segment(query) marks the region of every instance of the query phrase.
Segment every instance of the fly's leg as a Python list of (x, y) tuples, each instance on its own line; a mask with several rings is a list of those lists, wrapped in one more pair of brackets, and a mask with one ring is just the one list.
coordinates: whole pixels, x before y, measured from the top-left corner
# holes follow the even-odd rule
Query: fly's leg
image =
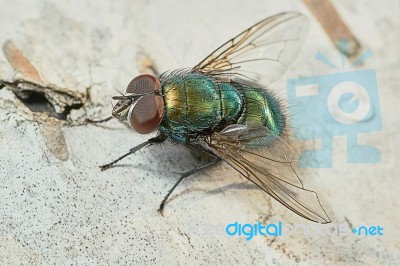
[(153, 143), (147, 141), (143, 143), (138, 145), (135, 147), (130, 149), (129, 152), (128, 152), (117, 159), (107, 164), (103, 165), (100, 166), (101, 170), (102, 171), (106, 170), (110, 168), (119, 161), (128, 156), (135, 153), (137, 151), (141, 150), (141, 149), (152, 145)]
[(222, 160), (214, 155), (212, 156), (216, 159), (211, 162), (208, 163), (201, 166), (188, 171), (181, 174), (180, 178), (178, 180), (174, 185), (168, 192), (167, 194), (162, 201), (158, 210), (158, 212), (160, 212), (162, 214), (164, 206), (167, 200), (174, 190), (184, 178), (188, 177), (194, 174), (209, 168), (221, 161)]
[(86, 122), (94, 124), (106, 122), (112, 119), (112, 116), (106, 118), (105, 119), (97, 120), (86, 119)]
[(102, 171), (106, 170), (110, 168), (115, 164), (124, 158), (142, 149), (150, 146), (154, 144), (164, 142), (162, 141), (166, 140), (159, 137), (154, 137), (156, 138), (152, 138), (147, 141), (136, 146), (130, 149), (129, 152), (128, 152), (117, 159), (107, 164), (103, 165), (100, 166), (101, 170)]

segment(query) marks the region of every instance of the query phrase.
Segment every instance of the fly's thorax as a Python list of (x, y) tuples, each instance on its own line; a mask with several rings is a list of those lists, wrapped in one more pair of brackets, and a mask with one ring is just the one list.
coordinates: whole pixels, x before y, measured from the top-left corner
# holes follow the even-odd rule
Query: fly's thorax
[(189, 74), (179, 75), (168, 77), (162, 82), (162, 87), (165, 106), (165, 114), (162, 126), (173, 133), (180, 134), (187, 134), (191, 132), (202, 130), (206, 128), (210, 128), (218, 124), (221, 119), (220, 109), (219, 94), (216, 89), (216, 85), (212, 79), (200, 74), (188, 73)]
[(272, 93), (267, 90), (258, 88), (251, 88), (241, 84), (236, 84), (234, 87), (240, 91), (244, 99), (245, 104), (245, 108), (237, 122), (241, 124), (250, 123), (258, 123), (263, 125), (275, 133), (275, 134), (280, 135), (284, 130), (286, 122), (285, 121), (285, 116), (278, 100)]

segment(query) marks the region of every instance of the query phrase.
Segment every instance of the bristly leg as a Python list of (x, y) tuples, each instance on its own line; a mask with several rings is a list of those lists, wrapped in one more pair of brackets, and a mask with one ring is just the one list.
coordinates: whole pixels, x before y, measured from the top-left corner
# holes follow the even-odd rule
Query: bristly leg
[(174, 185), (168, 192), (167, 194), (162, 201), (158, 210), (161, 214), (162, 216), (163, 214), (163, 212), (164, 206), (167, 200), (172, 193), (179, 184), (183, 179), (192, 175), (199, 172), (209, 168), (216, 164), (222, 160), (218, 157), (214, 156), (215, 158), (215, 160), (199, 167), (197, 167), (181, 174), (180, 178), (178, 180)]
[(154, 144), (163, 142), (165, 139), (161, 137), (157, 136), (159, 137), (152, 138), (147, 141), (136, 146), (130, 149), (129, 152), (128, 152), (117, 159), (107, 164), (99, 166), (101, 168), (101, 172), (102, 171), (106, 170), (112, 167), (118, 162), (124, 158), (142, 149), (150, 146)]
[(105, 119), (97, 120), (86, 119), (86, 122), (94, 124), (106, 122), (112, 119), (112, 116), (106, 118)]

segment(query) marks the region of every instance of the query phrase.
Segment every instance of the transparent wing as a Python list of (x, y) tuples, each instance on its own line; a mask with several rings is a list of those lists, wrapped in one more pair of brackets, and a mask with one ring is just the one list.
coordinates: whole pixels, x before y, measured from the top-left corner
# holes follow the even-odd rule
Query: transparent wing
[(265, 19), (261, 21), (224, 44), (217, 49), (192, 69), (225, 81), (229, 81), (255, 83), (267, 85), (280, 77), (297, 54), (302, 44), (308, 28), (308, 19), (304, 16), (298, 13), (281, 13)]
[(297, 214), (307, 219), (321, 223), (329, 223), (333, 217), (329, 205), (325, 203), (324, 199), (314, 191), (305, 188), (302, 181), (295, 171), (297, 163), (294, 152), (284, 140), (263, 126), (255, 125), (240, 125), (237, 124), (226, 127), (223, 131), (214, 134), (207, 139), (201, 141), (201, 145), (215, 154), (224, 160), (244, 176), (282, 204)]

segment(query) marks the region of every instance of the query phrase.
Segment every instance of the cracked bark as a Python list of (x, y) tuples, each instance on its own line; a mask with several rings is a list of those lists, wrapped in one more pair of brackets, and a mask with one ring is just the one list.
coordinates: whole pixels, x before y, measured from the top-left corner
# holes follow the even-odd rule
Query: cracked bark
[[(260, 19), (285, 10), (298, 10), (311, 17), (300, 1), (248, 1), (245, 6), (239, 1), (232, 1), (231, 5), (210, 0), (193, 2), (171, 1), (94, 1), (86, 3), (75, 1), (53, 3), (49, 1), (13, 2), (0, 10), (0, 43), (3, 48), (0, 54), (0, 213), (0, 265), (24, 264), (28, 265), (51, 264), (185, 264), (299, 264), (343, 263), (394, 264), (399, 261), (398, 224), (399, 187), (397, 183), (396, 148), (400, 145), (397, 130), (398, 120), (391, 108), (397, 104), (398, 64), (399, 23), (396, 5), (392, 7), (370, 0), (361, 9), (356, 2), (335, 1), (336, 9), (365, 47), (374, 51), (374, 59), (366, 65), (377, 70), (379, 81), (384, 130), (365, 138), (367, 142), (373, 139), (385, 156), (381, 165), (349, 165), (345, 162), (346, 151), (344, 142), (335, 142), (335, 168), (320, 170), (322, 186), (337, 215), (336, 223), (345, 225), (346, 229), (363, 224), (371, 225), (380, 223), (389, 232), (382, 237), (357, 237), (351, 234), (310, 237), (300, 233), (282, 238), (256, 237), (251, 241), (217, 232), (207, 233), (207, 228), (222, 228), (235, 220), (243, 223), (272, 222), (280, 221), (307, 224), (248, 183), (231, 169), (224, 165), (185, 181), (167, 205), (162, 218), (158, 215), (157, 208), (166, 192), (177, 181), (174, 172), (182, 172), (192, 167), (191, 154), (179, 147), (157, 146), (127, 159), (120, 166), (101, 173), (97, 166), (106, 163), (149, 137), (135, 134), (113, 121), (100, 126), (85, 125), (85, 118), (98, 119), (110, 116), (110, 97), (124, 88), (131, 78), (141, 72), (167, 70), (194, 65), (223, 42)], [(313, 59), (317, 51), (322, 50), (338, 60), (337, 51), (312, 18), (313, 28), (298, 59), (285, 77), (310, 76), (330, 72)], [(43, 95), (38, 100), (41, 112), (33, 112), (28, 105), (35, 94)], [(284, 80), (273, 86), (284, 93)]]

